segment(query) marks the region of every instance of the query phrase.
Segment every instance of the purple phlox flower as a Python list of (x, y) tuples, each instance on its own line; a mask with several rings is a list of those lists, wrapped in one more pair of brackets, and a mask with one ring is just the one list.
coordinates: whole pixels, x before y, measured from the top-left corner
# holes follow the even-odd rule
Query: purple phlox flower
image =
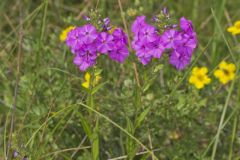
[(83, 45), (81, 49), (79, 50), (78, 51), (78, 52), (75, 57), (73, 62), (78, 66), (81, 71), (85, 71), (88, 68), (92, 66), (96, 63), (97, 55), (96, 46), (93, 45), (93, 44), (89, 44), (87, 45)]
[(174, 49), (169, 58), (169, 63), (176, 67), (177, 70), (182, 70), (190, 63), (191, 59), (191, 54), (190, 56), (187, 52), (186, 54), (186, 51), (184, 47), (180, 47), (176, 49)]
[(191, 21), (186, 19), (187, 18), (183, 17), (180, 19), (180, 28), (185, 32), (189, 34), (192, 34), (193, 32), (193, 26)]
[(157, 40), (148, 44), (149, 52), (154, 58), (161, 58), (161, 56), (163, 52), (165, 49), (165, 48), (162, 43), (161, 38), (158, 38)]
[(147, 65), (152, 59), (152, 57), (140, 57), (138, 58), (140, 62), (144, 65)]
[(134, 22), (133, 23), (131, 29), (134, 34), (137, 34), (141, 28), (145, 26), (146, 24), (145, 20), (146, 16), (138, 16)]
[(96, 64), (96, 63), (95, 59), (90, 59), (89, 56), (82, 57), (76, 56), (74, 59), (74, 64), (75, 64), (80, 67), (78, 68), (82, 71), (84, 71), (90, 67)]
[(182, 38), (183, 39), (174, 41), (174, 48), (177, 48), (182, 47), (185, 51), (186, 49), (186, 53), (190, 55), (192, 54), (194, 50), (197, 46), (197, 40), (193, 35), (183, 34), (182, 33)]
[(109, 51), (109, 57), (114, 60), (120, 63), (123, 63), (126, 58), (128, 57), (129, 53), (127, 47), (127, 36), (123, 31), (121, 28), (117, 28), (117, 30), (116, 28), (112, 34), (113, 38), (113, 45), (112, 50)]
[(147, 43), (139, 41), (139, 42), (136, 43), (136, 55), (142, 64), (144, 65), (148, 64), (151, 60), (152, 59), (152, 55), (150, 51), (151, 51), (150, 48)]
[(113, 40), (113, 36), (105, 32), (103, 32), (99, 34), (98, 40), (98, 44), (97, 48), (99, 52), (103, 54), (107, 54), (108, 51), (112, 50), (114, 44)]
[(167, 30), (163, 33), (162, 38), (163, 45), (167, 48), (170, 49), (174, 46), (174, 41), (179, 40), (181, 40), (181, 36), (178, 31), (174, 29), (169, 29), (171, 30)]
[(139, 36), (135, 36), (134, 35), (133, 40), (131, 43), (131, 47), (135, 50), (137, 50), (138, 46), (138, 42), (140, 41), (138, 37)]
[(75, 50), (79, 49), (80, 47), (83, 43), (81, 35), (81, 29), (83, 28), (77, 27), (75, 29), (71, 30), (68, 34), (66, 41), (67, 46), (71, 48), (72, 52), (75, 53)]
[(97, 39), (98, 35), (98, 33), (96, 29), (93, 25), (89, 24), (85, 24), (87, 25), (82, 26), (80, 32), (80, 36), (82, 37), (80, 37), (85, 44), (87, 44), (91, 43)]
[(150, 25), (145, 25), (144, 27), (139, 30), (139, 35), (137, 36), (141, 37), (141, 40), (148, 42), (152, 42), (156, 40), (157, 39), (157, 35), (155, 27)]
[(109, 56), (111, 59), (116, 61), (120, 63), (123, 63), (128, 56), (129, 54), (127, 47), (121, 46), (123, 47), (118, 47), (114, 49), (109, 52)]
[(127, 36), (123, 31), (121, 28), (116, 28), (112, 34), (114, 38), (114, 41), (115, 45), (122, 46), (123, 45), (127, 45)]

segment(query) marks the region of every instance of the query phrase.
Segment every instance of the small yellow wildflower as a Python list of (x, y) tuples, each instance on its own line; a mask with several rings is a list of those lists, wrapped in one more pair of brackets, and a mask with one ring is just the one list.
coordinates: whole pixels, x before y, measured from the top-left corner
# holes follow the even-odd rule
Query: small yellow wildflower
[(70, 26), (68, 27), (61, 32), (59, 39), (63, 42), (65, 41), (69, 32), (75, 28), (74, 26)]
[(235, 75), (236, 67), (233, 63), (227, 63), (226, 61), (222, 61), (219, 65), (219, 69), (215, 70), (214, 72), (214, 76), (219, 79), (219, 81), (223, 84), (225, 84), (234, 79)]
[(194, 84), (197, 89), (200, 89), (204, 87), (205, 85), (210, 83), (211, 81), (212, 80), (208, 77), (207, 72), (208, 74), (208, 69), (205, 67), (194, 67), (192, 71), (192, 73), (189, 79), (189, 83)]
[(240, 34), (240, 20), (238, 21), (236, 21), (233, 26), (230, 27), (226, 30), (231, 33), (233, 34), (231, 35), (235, 35)]
[[(91, 77), (90, 73), (87, 72), (84, 77), (85, 80), (82, 84), (83, 87), (88, 89), (90, 86)], [(93, 86), (94, 86), (98, 83), (101, 78), (99, 75), (95, 75), (94, 79), (93, 80)]]

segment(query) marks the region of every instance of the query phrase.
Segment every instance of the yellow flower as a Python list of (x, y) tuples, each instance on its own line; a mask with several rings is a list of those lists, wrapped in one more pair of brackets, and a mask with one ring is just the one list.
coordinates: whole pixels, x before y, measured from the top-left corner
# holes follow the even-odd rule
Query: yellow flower
[(228, 63), (224, 61), (222, 61), (219, 65), (219, 69), (215, 70), (214, 72), (214, 76), (219, 79), (219, 81), (223, 84), (225, 84), (234, 79), (235, 75), (236, 68), (235, 64), (231, 63)]
[[(83, 87), (88, 89), (90, 86), (91, 77), (90, 73), (87, 72), (84, 77), (85, 80), (82, 84)], [(99, 75), (95, 75), (94, 79), (93, 80), (93, 86), (94, 86), (98, 83), (101, 78)]]
[(61, 32), (59, 39), (63, 42), (65, 41), (69, 32), (75, 28), (74, 26), (70, 26), (68, 27)]
[(231, 33), (233, 34), (231, 35), (235, 35), (240, 34), (240, 21), (236, 21), (233, 26), (230, 27), (226, 30)]
[(189, 79), (189, 83), (194, 84), (197, 89), (200, 89), (204, 87), (205, 85), (210, 83), (211, 81), (212, 80), (208, 77), (207, 72), (208, 74), (208, 69), (205, 67), (194, 67), (192, 71), (192, 73)]

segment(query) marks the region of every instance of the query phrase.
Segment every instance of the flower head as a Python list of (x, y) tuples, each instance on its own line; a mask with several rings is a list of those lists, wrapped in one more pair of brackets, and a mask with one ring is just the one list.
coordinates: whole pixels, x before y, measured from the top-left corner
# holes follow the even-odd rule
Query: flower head
[(191, 55), (187, 53), (184, 47), (178, 47), (177, 49), (173, 50), (173, 51), (170, 56), (169, 59), (169, 63), (173, 65), (178, 70), (183, 70), (191, 61)]
[(178, 40), (181, 40), (181, 38), (180, 34), (177, 30), (173, 29), (169, 29), (171, 30), (166, 30), (163, 34), (161, 38), (162, 38), (163, 44), (166, 48), (170, 49), (174, 46), (174, 42)]
[(109, 56), (111, 59), (120, 63), (123, 63), (128, 56), (129, 54), (127, 47), (123, 46), (121, 47), (116, 47), (112, 50), (109, 52)]
[(74, 53), (75, 55), (75, 50), (78, 50), (82, 45), (83, 44), (81, 35), (80, 33), (82, 28), (80, 27), (76, 27), (72, 30), (71, 30), (67, 36), (66, 41), (67, 46), (70, 47), (70, 48), (73, 54)]
[(145, 18), (146, 20), (146, 16), (138, 16), (135, 21), (134, 21), (132, 25), (131, 30), (134, 34), (137, 34), (141, 28), (145, 26), (146, 25)]
[(240, 34), (240, 20), (238, 21), (236, 21), (233, 26), (230, 27), (226, 30), (229, 32), (233, 35), (235, 35)]
[(75, 28), (74, 26), (70, 26), (68, 27), (61, 32), (60, 37), (59, 36), (60, 41), (64, 42), (67, 38), (69, 32)]
[(80, 32), (80, 36), (81, 36), (83, 42), (87, 44), (91, 43), (97, 39), (98, 35), (96, 28), (92, 25), (91, 24), (87, 24), (83, 26), (82, 26), (80, 31), (78, 32)]
[(219, 79), (219, 80), (222, 84), (226, 84), (230, 81), (234, 79), (235, 75), (236, 68), (235, 64), (231, 63), (228, 63), (224, 61), (222, 61), (219, 65), (219, 69), (215, 70), (214, 75), (215, 77)]
[(188, 21), (185, 17), (181, 17), (183, 18), (180, 18), (180, 27), (184, 32), (192, 34), (191, 33), (193, 32), (193, 28), (192, 23), (189, 19)]
[(113, 44), (111, 50), (109, 50), (109, 56), (111, 59), (120, 63), (123, 63), (127, 57), (128, 57), (129, 53), (127, 46), (127, 36), (123, 31), (121, 28), (116, 28), (113, 32), (112, 34), (113, 38), (112, 42), (114, 45)]
[(108, 51), (112, 50), (112, 49), (114, 45), (113, 40), (113, 36), (105, 32), (101, 32), (103, 33), (100, 33), (98, 38), (99, 42), (99, 45), (97, 47), (98, 51), (103, 54), (107, 54)]
[[(87, 72), (87, 74), (86, 72), (84, 78), (85, 80), (82, 84), (83, 87), (88, 89), (90, 87), (91, 77), (90, 73)], [(92, 85), (94, 86), (98, 83), (101, 78), (99, 75), (95, 75), (93, 80), (93, 84)]]
[(157, 39), (156, 28), (150, 25), (145, 25), (144, 27), (139, 30), (139, 38), (140, 36), (142, 40), (148, 42), (153, 42)]
[(207, 72), (208, 74), (208, 69), (205, 67), (194, 67), (192, 71), (192, 73), (189, 79), (189, 83), (194, 84), (197, 89), (202, 89), (203, 87), (211, 82), (211, 79), (208, 77)]

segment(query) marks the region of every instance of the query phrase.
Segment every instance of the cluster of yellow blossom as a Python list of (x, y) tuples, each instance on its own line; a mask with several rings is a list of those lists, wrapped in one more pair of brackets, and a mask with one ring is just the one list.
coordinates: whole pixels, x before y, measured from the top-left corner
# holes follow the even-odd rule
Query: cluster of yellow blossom
[(231, 33), (233, 34), (231, 35), (235, 35), (240, 34), (240, 21), (236, 21), (233, 26), (230, 27), (226, 30)]
[[(234, 79), (236, 70), (236, 68), (235, 64), (231, 63), (227, 63), (226, 61), (223, 61), (219, 64), (218, 69), (217, 68), (214, 72), (214, 75), (221, 83), (225, 85), (226, 84), (230, 81)], [(208, 69), (205, 67), (194, 67), (192, 71), (191, 75), (189, 79), (189, 83), (194, 84), (197, 89), (202, 89), (203, 87), (211, 82), (211, 80), (207, 74), (208, 73)]]
[[(90, 86), (91, 81), (91, 77), (90, 73), (86, 72), (84, 78), (85, 80), (82, 84), (83, 87), (88, 89)], [(92, 81), (92, 86), (94, 86), (98, 83), (101, 78), (99, 75), (95, 75)]]

